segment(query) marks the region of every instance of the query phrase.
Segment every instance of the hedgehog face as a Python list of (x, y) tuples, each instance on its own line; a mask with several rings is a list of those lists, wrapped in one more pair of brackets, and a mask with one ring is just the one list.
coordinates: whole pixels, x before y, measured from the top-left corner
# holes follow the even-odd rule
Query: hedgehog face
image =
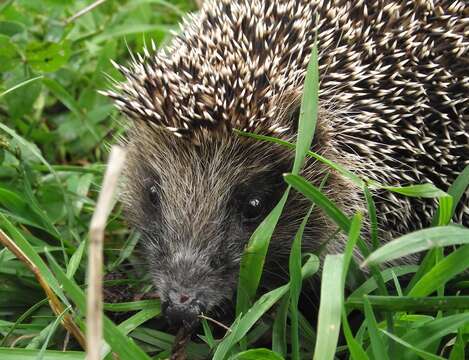
[[(216, 311), (226, 302), (231, 300), (238, 281), (239, 262), (245, 247), (253, 231), (266, 215), (275, 205), (285, 189), (282, 176), (291, 166), (292, 154), (269, 144), (239, 138), (233, 135), (229, 140), (208, 143), (203, 146), (197, 146), (162, 130), (140, 130), (138, 135), (129, 136), (133, 142), (128, 144), (129, 154), (124, 201), (128, 217), (143, 235), (143, 244), (154, 284), (163, 301), (167, 317), (174, 322), (195, 322), (198, 314)], [(286, 228), (282, 233), (290, 233)]]

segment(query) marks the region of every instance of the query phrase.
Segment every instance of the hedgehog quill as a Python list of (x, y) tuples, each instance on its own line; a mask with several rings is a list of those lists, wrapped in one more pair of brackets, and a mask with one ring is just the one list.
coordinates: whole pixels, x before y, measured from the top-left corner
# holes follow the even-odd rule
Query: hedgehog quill
[[(318, 38), (320, 80), (319, 114), (313, 150), (358, 174), (390, 185), (401, 185), (430, 182), (445, 190), (469, 162), (469, 16), (469, 9), (465, 1), (423, 1), (218, 0), (206, 2), (201, 11), (186, 18), (179, 33), (166, 48), (157, 51), (155, 44), (125, 66), (113, 64), (127, 79), (105, 94), (113, 99), (117, 107), (133, 121), (126, 140), (129, 160), (125, 171), (126, 183), (123, 198), (128, 219), (141, 233), (153, 282), (163, 302), (166, 316), (174, 323), (193, 323), (200, 313), (217, 313), (234, 295), (243, 250), (255, 228), (275, 205), (286, 188), (281, 175), (292, 167), (293, 153), (279, 146), (237, 136), (232, 128), (294, 141), (303, 84), (316, 31)], [(435, 208), (435, 202), (401, 197), (388, 192), (377, 192), (376, 199), (382, 241), (427, 225)], [(291, 241), (310, 204), (294, 192), (288, 200), (270, 244), (266, 268), (287, 267)], [(338, 173), (332, 172), (323, 190), (349, 215), (365, 207), (361, 191)], [(305, 230), (302, 250), (314, 253), (336, 229), (319, 210), (315, 209)], [(317, 186), (329, 169), (317, 162), (307, 161), (301, 175)], [(458, 208), (454, 221), (468, 225), (469, 219), (467, 196)], [(325, 246), (328, 253), (337, 253), (344, 248), (344, 240), (339, 237)]]

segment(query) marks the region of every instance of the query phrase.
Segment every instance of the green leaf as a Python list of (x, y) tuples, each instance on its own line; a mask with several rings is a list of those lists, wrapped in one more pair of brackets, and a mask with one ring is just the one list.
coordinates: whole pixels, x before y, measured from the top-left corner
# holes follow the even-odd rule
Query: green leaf
[(99, 141), (100, 138), (95, 129), (89, 120), (81, 110), (79, 105), (70, 93), (59, 83), (55, 80), (51, 78), (43, 78), (42, 82), (77, 118), (81, 120), (83, 124), (93, 137), (95, 141)]
[(448, 194), (453, 197), (452, 210), (453, 215), (458, 204), (466, 190), (469, 186), (469, 165), (467, 165), (461, 173), (456, 179), (453, 183), (448, 190)]
[(343, 282), (338, 279), (342, 279), (344, 266), (344, 257), (341, 253), (336, 255), (327, 255), (325, 259), (321, 282), (321, 291), (317, 330), (317, 334), (315, 350), (313, 360), (324, 360), (333, 359), (336, 351), (338, 340), (341, 321), (341, 317), (343, 302)]
[(15, 46), (13, 45), (8, 37), (4, 35), (0, 35), (0, 50), (1, 48), (0, 57), (0, 72), (4, 72), (14, 68), (19, 59), (19, 55), (18, 54)]
[(403, 257), (436, 247), (464, 244), (469, 244), (469, 229), (456, 226), (451, 225), (445, 226), (430, 228), (417, 231), (404, 235), (388, 243), (375, 251), (363, 262), (362, 267), (372, 264), (377, 264)]
[(44, 72), (54, 72), (66, 64), (70, 54), (70, 42), (64, 42), (59, 44), (47, 42), (30, 42), (27, 47), (26, 52), (26, 57), (28, 62), (35, 71)]

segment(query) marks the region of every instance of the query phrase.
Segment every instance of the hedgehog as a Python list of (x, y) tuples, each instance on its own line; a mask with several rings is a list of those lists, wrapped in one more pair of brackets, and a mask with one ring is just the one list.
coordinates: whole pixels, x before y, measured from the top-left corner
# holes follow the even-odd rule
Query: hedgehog
[[(286, 188), (282, 174), (291, 170), (294, 154), (279, 145), (240, 136), (233, 129), (295, 141), (298, 117), (305, 77), (316, 35), (320, 81), (318, 119), (312, 150), (362, 176), (390, 185), (432, 183), (445, 191), (469, 162), (469, 8), (464, 1), (430, 0), (407, 1), (285, 0), (207, 0), (199, 12), (187, 16), (169, 44), (160, 50), (153, 44), (131, 59), (129, 66), (112, 63), (126, 78), (105, 92), (121, 112), (131, 119), (125, 142), (129, 154), (122, 197), (128, 221), (140, 231), (151, 278), (162, 301), (165, 315), (173, 323), (195, 323), (200, 313), (220, 315), (233, 300), (238, 279), (240, 259), (251, 234), (276, 204)], [(386, 241), (398, 235), (427, 226), (436, 206), (434, 201), (402, 197), (389, 192), (375, 191), (381, 241)], [(299, 194), (292, 191), (271, 241), (263, 281), (266, 288), (286, 279), (290, 246), (297, 228), (311, 205)], [(362, 191), (346, 178), (319, 162), (308, 160), (300, 174), (316, 186), (328, 175), (322, 191), (349, 215), (365, 209)], [(337, 253), (343, 251), (345, 239), (338, 236), (334, 225), (316, 206), (304, 231), (303, 251)], [(469, 208), (467, 193), (452, 220), (468, 226)]]

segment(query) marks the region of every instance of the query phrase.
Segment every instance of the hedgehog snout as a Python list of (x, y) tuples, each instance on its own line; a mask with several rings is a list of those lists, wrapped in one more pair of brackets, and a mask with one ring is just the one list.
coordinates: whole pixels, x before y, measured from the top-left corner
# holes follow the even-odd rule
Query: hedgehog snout
[(165, 317), (172, 326), (184, 326), (189, 328), (194, 326), (198, 323), (199, 315), (205, 311), (206, 307), (199, 294), (192, 291), (171, 289), (168, 294), (167, 300), (163, 302), (162, 307), (163, 313)]

